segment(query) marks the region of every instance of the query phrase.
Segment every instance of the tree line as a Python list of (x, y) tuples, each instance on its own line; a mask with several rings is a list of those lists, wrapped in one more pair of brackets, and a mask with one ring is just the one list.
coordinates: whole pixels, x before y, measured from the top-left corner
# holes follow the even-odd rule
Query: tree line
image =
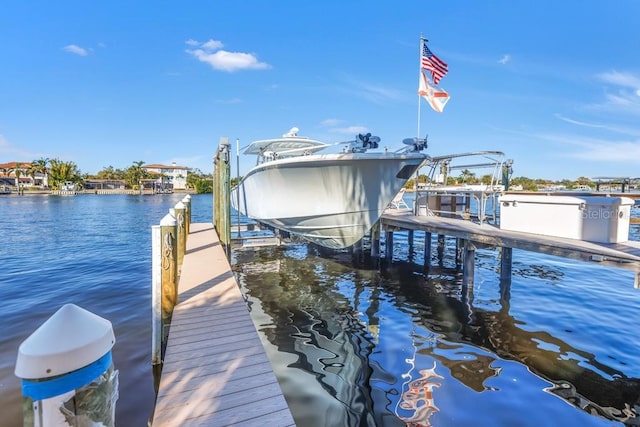
[[(595, 187), (596, 183), (586, 177), (580, 177), (575, 180), (565, 179), (558, 181), (543, 179), (534, 179), (526, 177), (508, 177), (509, 188), (520, 187), (525, 191), (537, 191), (538, 189), (553, 185), (560, 185), (569, 190), (582, 186)], [(476, 174), (467, 169), (463, 169), (459, 176), (446, 176), (446, 185), (479, 184), (491, 185), (494, 178), (490, 173), (477, 178)], [(432, 183), (427, 175), (422, 174), (417, 177), (417, 183), (427, 184)], [(416, 179), (412, 178), (403, 186), (409, 190), (415, 187)], [(503, 182), (493, 183), (494, 184), (505, 184)]]

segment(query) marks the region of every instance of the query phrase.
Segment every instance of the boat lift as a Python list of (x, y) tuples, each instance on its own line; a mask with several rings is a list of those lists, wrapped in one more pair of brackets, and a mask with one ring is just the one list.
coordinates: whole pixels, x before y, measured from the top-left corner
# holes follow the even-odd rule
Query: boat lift
[[(413, 210), (416, 215), (436, 215), (448, 217), (460, 217), (464, 219), (477, 218), (480, 223), (487, 221), (496, 222), (498, 213), (498, 196), (508, 189), (508, 183), (512, 170), (512, 160), (505, 158), (505, 153), (498, 151), (478, 151), (445, 155), (432, 157), (430, 161), (426, 164), (429, 169), (424, 183), (416, 181), (414, 189), (414, 203)], [(481, 170), (490, 172), (482, 176), (482, 183), (471, 183), (466, 181), (475, 177), (476, 172)], [(450, 183), (452, 171), (460, 171), (461, 173), (454, 183)], [(472, 199), (476, 203), (472, 210), (471, 204)]]

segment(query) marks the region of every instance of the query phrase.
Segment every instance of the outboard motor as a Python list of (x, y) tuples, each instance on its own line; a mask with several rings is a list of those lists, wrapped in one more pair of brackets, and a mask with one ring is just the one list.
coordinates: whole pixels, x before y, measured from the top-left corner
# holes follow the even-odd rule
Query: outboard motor
[(414, 137), (410, 138), (405, 138), (402, 143), (411, 147), (408, 151), (413, 152), (419, 152), (427, 148), (428, 144), (427, 140), (428, 138), (429, 137), (421, 138)]
[(379, 136), (372, 136), (370, 132), (365, 134), (357, 134), (355, 141), (350, 142), (350, 151), (356, 153), (364, 153), (368, 149), (372, 148), (373, 149), (378, 148), (380, 140)]

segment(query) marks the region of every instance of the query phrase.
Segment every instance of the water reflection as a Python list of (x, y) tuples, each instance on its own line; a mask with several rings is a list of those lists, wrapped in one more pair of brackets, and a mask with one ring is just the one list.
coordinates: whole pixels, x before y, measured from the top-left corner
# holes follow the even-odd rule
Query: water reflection
[[(402, 376), (407, 380), (403, 386), (403, 392), (395, 411), (396, 415), (410, 427), (431, 426), (430, 419), (432, 414), (439, 411), (438, 407), (435, 404), (433, 393), (434, 388), (441, 386), (439, 380), (445, 379), (436, 373), (436, 362), (432, 368), (419, 370), (419, 377), (413, 381), (411, 371)], [(407, 362), (411, 363), (413, 371), (415, 359), (408, 359)]]
[[(510, 294), (497, 292), (494, 300), (474, 306), (474, 289), (463, 287), (454, 267), (446, 268), (446, 261), (427, 278), (416, 265), (396, 261), (380, 271), (356, 264), (349, 253), (321, 254), (307, 245), (234, 251), (233, 265), (266, 343), (274, 348), (270, 356), (297, 423), (301, 425), (395, 426), (410, 425), (460, 425), (471, 412), (473, 425), (508, 425), (508, 420), (519, 419), (521, 425), (537, 425), (549, 415), (562, 424), (601, 425), (602, 418), (586, 415), (591, 414), (632, 425), (636, 424), (640, 393), (640, 382), (603, 362), (602, 358), (574, 346), (544, 330), (528, 330), (526, 319), (517, 319), (510, 313)], [(551, 282), (562, 279), (564, 273), (551, 267), (533, 265), (525, 273), (544, 277)], [(561, 398), (583, 411), (571, 410), (555, 401), (544, 398), (544, 394)], [(547, 411), (544, 415), (531, 404), (531, 396)], [(488, 257), (480, 262), (495, 268)], [(482, 408), (476, 408), (474, 401), (483, 401)]]

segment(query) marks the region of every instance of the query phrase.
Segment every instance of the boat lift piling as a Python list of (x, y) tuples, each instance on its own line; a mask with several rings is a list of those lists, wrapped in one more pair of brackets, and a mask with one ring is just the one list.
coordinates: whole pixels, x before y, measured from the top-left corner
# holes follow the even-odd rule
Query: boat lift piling
[(219, 147), (213, 162), (214, 170), (214, 178), (213, 199), (214, 210), (213, 215), (214, 227), (226, 252), (228, 258), (231, 254), (230, 197), (230, 145), (227, 137), (221, 137)]

